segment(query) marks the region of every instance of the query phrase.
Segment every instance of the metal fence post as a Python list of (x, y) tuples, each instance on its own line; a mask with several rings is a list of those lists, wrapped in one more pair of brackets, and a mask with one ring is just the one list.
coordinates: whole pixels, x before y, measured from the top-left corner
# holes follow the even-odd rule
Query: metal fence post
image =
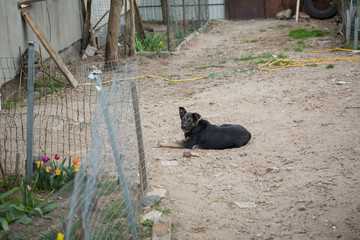
[(135, 123), (137, 139), (138, 144), (139, 160), (140, 182), (141, 180), (141, 195), (147, 188), (147, 178), (145, 161), (145, 157), (142, 133), (140, 115), (139, 105), (137, 91), (136, 84), (134, 80), (130, 80), (131, 82), (131, 90), (133, 106)]
[(171, 51), (170, 34), (171, 29), (170, 28), (170, 5), (169, 1), (171, 0), (166, 0), (166, 15), (167, 31), (167, 41), (168, 49), (169, 53)]
[(28, 181), (31, 181), (33, 172), (33, 136), (34, 114), (34, 83), (35, 73), (34, 69), (35, 47), (35, 42), (29, 41), (28, 44), (28, 69), (27, 92), (27, 140), (26, 163), (26, 177)]
[(121, 164), (122, 161), (117, 144), (118, 142), (114, 133), (114, 128), (110, 120), (110, 116), (109, 111), (107, 107), (107, 103), (106, 98), (101, 81), (99, 76), (102, 72), (99, 70), (94, 70), (89, 76), (89, 78), (95, 81), (95, 86), (97, 91), (98, 91), (103, 114), (108, 133), (108, 138), (109, 138), (113, 154), (117, 169), (122, 193), (124, 198), (125, 208), (126, 206), (127, 217), (130, 224), (131, 233), (134, 240), (138, 239), (138, 235), (137, 230), (135, 225), (134, 216), (132, 205), (130, 201), (129, 192), (126, 181)]
[(354, 49), (357, 50), (358, 48), (358, 39), (359, 23), (359, 17), (357, 17), (355, 18), (354, 31)]

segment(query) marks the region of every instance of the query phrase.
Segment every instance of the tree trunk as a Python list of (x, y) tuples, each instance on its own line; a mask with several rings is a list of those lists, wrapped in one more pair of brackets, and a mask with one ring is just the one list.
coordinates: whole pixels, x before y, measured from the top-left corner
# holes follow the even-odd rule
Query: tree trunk
[[(91, 8), (92, 0), (87, 0), (86, 7), (86, 11), (84, 5), (82, 8), (83, 14), (85, 14), (84, 17), (84, 22), (83, 31), (81, 48), (82, 52), (86, 49), (89, 43), (90, 38), (91, 22)], [(82, 3), (83, 6), (83, 1), (81, 1)]]
[(111, 0), (111, 1), (108, 24), (108, 29), (106, 42), (105, 49), (105, 63), (110, 64), (111, 64), (111, 61), (119, 59), (118, 58), (118, 39), (120, 28), (121, 12), (123, 4), (123, 0)]
[(167, 8), (166, 10), (167, 4), (167, 0), (161, 0), (161, 7), (162, 11), (163, 23), (166, 24), (167, 24)]
[(135, 12), (134, 1), (136, 0), (130, 0), (130, 46), (129, 55), (132, 56), (135, 54)]
[(141, 19), (140, 15), (136, 1), (134, 1), (135, 15), (135, 22), (136, 32), (137, 32), (140, 39), (145, 40), (146, 37), (145, 34)]

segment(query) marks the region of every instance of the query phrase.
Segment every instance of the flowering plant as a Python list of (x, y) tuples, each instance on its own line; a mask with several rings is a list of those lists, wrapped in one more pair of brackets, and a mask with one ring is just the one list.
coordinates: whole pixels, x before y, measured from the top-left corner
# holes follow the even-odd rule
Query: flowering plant
[[(37, 167), (38, 171), (34, 173), (33, 179), (38, 178), (36, 186), (37, 188), (42, 189), (48, 190), (55, 189), (59, 189), (68, 182), (75, 178), (75, 173), (80, 169), (79, 159), (73, 158), (71, 162), (71, 157), (67, 158), (64, 158), (60, 164), (57, 164), (56, 161), (51, 161), (50, 157), (43, 156), (41, 161), (37, 161)], [(54, 157), (55, 160), (59, 160), (61, 156), (57, 153)], [(42, 166), (46, 163), (46, 167)], [(67, 161), (69, 163), (65, 166)]]

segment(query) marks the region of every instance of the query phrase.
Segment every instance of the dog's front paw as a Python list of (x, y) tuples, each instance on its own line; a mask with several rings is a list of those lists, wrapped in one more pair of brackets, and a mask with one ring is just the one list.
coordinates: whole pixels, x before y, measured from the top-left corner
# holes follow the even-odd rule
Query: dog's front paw
[(170, 143), (159, 144), (160, 147), (171, 148), (183, 148), (183, 146), (182, 142), (168, 142)]

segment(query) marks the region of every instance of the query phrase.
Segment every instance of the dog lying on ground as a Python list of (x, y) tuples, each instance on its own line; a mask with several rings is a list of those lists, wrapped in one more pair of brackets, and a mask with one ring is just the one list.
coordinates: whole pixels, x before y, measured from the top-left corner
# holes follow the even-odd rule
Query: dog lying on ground
[(220, 126), (212, 125), (209, 121), (201, 119), (201, 114), (188, 112), (183, 107), (179, 107), (179, 113), (181, 121), (181, 128), (183, 131), (185, 136), (185, 140), (177, 142), (172, 142), (161, 145), (162, 147), (177, 148), (185, 148), (192, 149), (196, 148), (205, 149), (218, 149), (237, 148), (243, 146), (247, 144), (251, 137), (251, 133), (242, 126), (233, 124), (225, 124)]

